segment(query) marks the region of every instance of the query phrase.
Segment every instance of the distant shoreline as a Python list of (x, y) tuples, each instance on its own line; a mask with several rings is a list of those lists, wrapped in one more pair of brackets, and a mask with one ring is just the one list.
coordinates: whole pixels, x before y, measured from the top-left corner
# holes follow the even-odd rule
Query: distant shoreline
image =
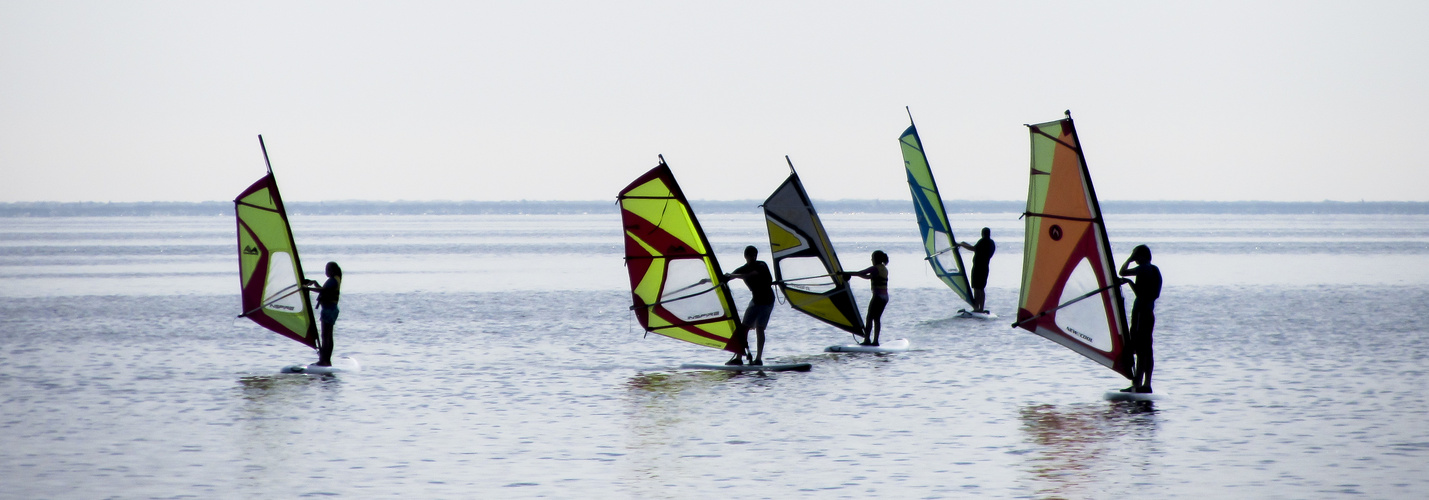
[[(540, 215), (617, 213), (615, 200), (605, 201), (372, 201), (288, 202), (287, 209), (293, 215), (454, 215), (523, 214)], [(1101, 203), (1104, 212), (1118, 214), (1429, 214), (1429, 202), (1280, 202), (1258, 201), (1215, 202), (1205, 201), (1105, 201)], [(0, 203), (0, 217), (91, 217), (114, 216), (233, 216), (233, 202), (206, 202), (20, 202)], [(906, 200), (815, 200), (815, 206), (822, 213), (911, 213), (914, 207)], [(1025, 209), (1023, 201), (981, 201), (949, 200), (944, 203), (950, 213), (1019, 213)], [(726, 201), (692, 200), (691, 204), (698, 213), (759, 213), (760, 200)]]

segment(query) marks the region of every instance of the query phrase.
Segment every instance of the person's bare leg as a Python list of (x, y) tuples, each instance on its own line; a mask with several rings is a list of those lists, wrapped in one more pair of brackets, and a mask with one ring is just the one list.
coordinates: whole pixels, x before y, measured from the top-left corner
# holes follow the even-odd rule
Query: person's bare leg
[(756, 326), (756, 336), (757, 348), (755, 356), (751, 362), (754, 365), (762, 365), (762, 353), (765, 343), (765, 332), (763, 327)]

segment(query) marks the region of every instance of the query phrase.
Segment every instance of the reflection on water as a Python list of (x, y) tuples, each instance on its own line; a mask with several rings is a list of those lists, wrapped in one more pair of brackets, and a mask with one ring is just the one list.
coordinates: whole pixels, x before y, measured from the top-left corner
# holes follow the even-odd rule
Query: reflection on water
[(623, 478), (637, 498), (690, 498), (692, 493), (679, 485), (699, 484), (712, 478), (736, 476), (744, 471), (727, 469), (729, 455), (738, 456), (754, 444), (755, 436), (766, 437), (750, 419), (766, 410), (750, 403), (779, 383), (781, 378), (800, 374), (698, 370), (691, 371), (639, 373), (627, 380), (628, 422), (626, 448), (629, 454), (628, 466), (622, 471)]
[(311, 460), (311, 453), (325, 447), (309, 431), (318, 431), (314, 417), (323, 401), (330, 401), (340, 387), (342, 381), (333, 375), (277, 374), (241, 377), (238, 381), (241, 403), (237, 409), (238, 431), (236, 446), (242, 466), (240, 482), (246, 489), (257, 491), (295, 480), (292, 473), (305, 460)]
[(1134, 474), (1147, 471), (1158, 447), (1156, 440), (1157, 419), (1154, 403), (1149, 401), (1053, 406), (1048, 404), (1025, 406), (1018, 411), (1027, 442), (1036, 446), (1027, 455), (1025, 467), (1031, 488), (1039, 498), (1097, 498), (1107, 496), (1109, 484), (1123, 484)]

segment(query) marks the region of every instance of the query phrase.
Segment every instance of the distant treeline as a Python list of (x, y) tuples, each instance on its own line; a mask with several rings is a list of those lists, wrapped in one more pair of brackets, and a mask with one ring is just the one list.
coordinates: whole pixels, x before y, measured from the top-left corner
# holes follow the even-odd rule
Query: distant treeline
[[(293, 215), (436, 215), (617, 213), (617, 204), (612, 201), (372, 201), (288, 202), (287, 209)], [(1218, 202), (1194, 201), (1106, 201), (1101, 204), (1104, 212), (1119, 214), (1429, 214), (1429, 202), (1278, 202), (1256, 201)], [(181, 216), (231, 216), (234, 212), (232, 202), (26, 202), (0, 203), (0, 217)], [(815, 200), (818, 210), (825, 213), (889, 213), (912, 212), (913, 206), (908, 200)], [(1025, 209), (1022, 201), (981, 201), (949, 200), (944, 203), (950, 213), (1019, 213)], [(691, 201), (697, 213), (757, 213), (761, 202), (756, 200), (732, 201)]]

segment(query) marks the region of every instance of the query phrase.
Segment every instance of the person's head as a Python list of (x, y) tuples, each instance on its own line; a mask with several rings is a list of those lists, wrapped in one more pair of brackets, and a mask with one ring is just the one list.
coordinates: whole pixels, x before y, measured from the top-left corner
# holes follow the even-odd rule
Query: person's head
[(342, 270), (336, 262), (328, 262), (326, 266), (325, 273), (327, 277), (331, 278), (335, 278), (340, 280), (342, 276)]
[(889, 261), (887, 254), (880, 250), (876, 250), (872, 252), (871, 259), (875, 265), (880, 264), (884, 264), (886, 265)]
[(1141, 265), (1149, 264), (1152, 259), (1152, 254), (1149, 248), (1145, 245), (1139, 245), (1133, 249), (1130, 258), (1133, 261)]
[(749, 262), (754, 262), (756, 259), (758, 254), (758, 250), (755, 246), (751, 245), (745, 248), (744, 253), (745, 258)]
[(990, 238), (990, 228), (986, 227), (983, 227), (981, 231), (981, 236), (984, 238)]

